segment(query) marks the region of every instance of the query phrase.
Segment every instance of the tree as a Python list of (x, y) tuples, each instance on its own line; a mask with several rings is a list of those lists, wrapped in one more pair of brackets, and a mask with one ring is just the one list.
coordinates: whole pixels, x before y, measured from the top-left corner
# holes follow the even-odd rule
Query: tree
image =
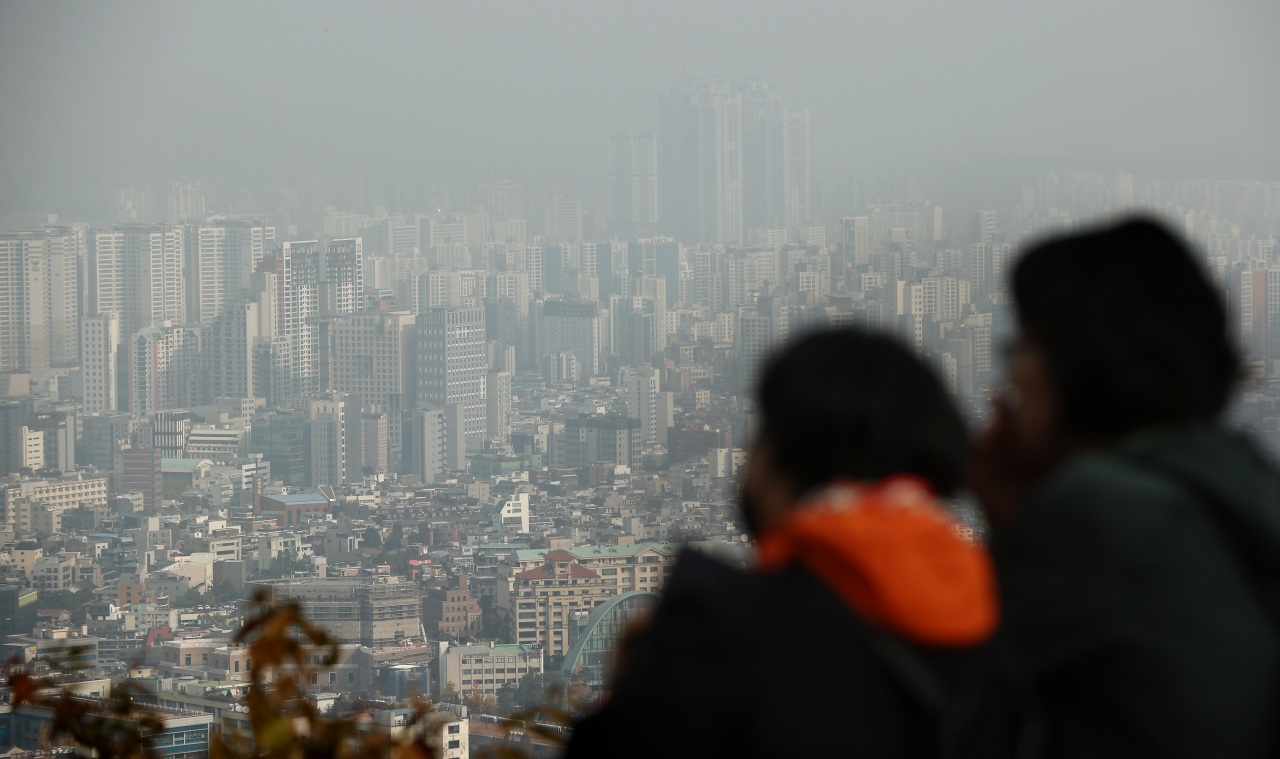
[(535, 707), (542, 703), (546, 698), (546, 692), (545, 679), (543, 673), (534, 673), (521, 678), (514, 696), (515, 709), (527, 709)]
[(217, 603), (222, 604), (238, 600), (240, 594), (234, 588), (230, 580), (224, 577), (216, 582), (213, 589), (213, 595)]
[(494, 714), (497, 710), (497, 705), (493, 696), (482, 691), (483, 690), (473, 685), (472, 689), (463, 696), (463, 704), (467, 706), (468, 710), (481, 714)]
[(393, 527), (389, 538), (386, 544), (388, 548), (399, 549), (403, 547), (403, 528), (400, 523), (396, 523)]
[(507, 715), (517, 710), (517, 686), (509, 682), (504, 684), (498, 690), (496, 694), (496, 701), (497, 713), (500, 715)]
[(446, 681), (441, 698), (442, 703), (456, 704), (460, 702), (460, 697), (457, 689), (453, 681)]
[(373, 526), (368, 526), (365, 531), (363, 538), (364, 544), (374, 548), (381, 548), (382, 542), (381, 531), (377, 528)]

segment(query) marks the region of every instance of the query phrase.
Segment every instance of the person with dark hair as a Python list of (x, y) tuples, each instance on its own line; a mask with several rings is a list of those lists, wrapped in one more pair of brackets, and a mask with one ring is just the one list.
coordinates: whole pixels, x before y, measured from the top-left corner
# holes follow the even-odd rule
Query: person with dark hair
[(1280, 649), (1274, 607), (1263, 588), (1280, 575), (1280, 476), (1249, 442), (1219, 421), (1239, 371), (1223, 303), (1186, 247), (1156, 223), (1137, 220), (1041, 244), (1017, 263), (1011, 284), (1021, 333), (1009, 359), (1010, 396), (998, 401), (992, 426), (979, 442), (972, 483), (994, 527), (993, 546), (1005, 612), (1004, 629), (1017, 648), (1048, 716), (1054, 757), (1260, 757), (1274, 752), (1280, 692)]
[(862, 757), (1008, 756), (1014, 741), (1007, 701), (986, 674), (994, 667), (988, 642), (999, 621), (994, 576), (986, 550), (963, 539), (939, 500), (961, 486), (968, 449), (966, 428), (937, 378), (896, 342), (856, 331), (813, 333), (771, 359), (758, 392), (764, 422), (752, 448), (743, 485), (743, 517), (758, 545), (757, 566), (746, 572), (686, 549), (651, 621), (630, 641), (605, 706), (576, 726), (567, 757), (754, 757), (855, 755)]

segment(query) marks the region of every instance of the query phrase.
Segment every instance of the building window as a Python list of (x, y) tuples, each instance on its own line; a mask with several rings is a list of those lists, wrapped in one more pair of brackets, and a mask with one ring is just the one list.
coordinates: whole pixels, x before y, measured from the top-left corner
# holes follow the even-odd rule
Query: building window
[(355, 676), (354, 672), (348, 672), (348, 684), (354, 684), (355, 682)]
[(311, 679), (313, 685), (318, 685), (318, 673), (313, 673)]
[(192, 659), (191, 654), (186, 654), (185, 657), (185, 665), (191, 665), (192, 661)]
[(460, 725), (449, 725), (448, 728), (448, 734), (459, 734), (460, 730)]

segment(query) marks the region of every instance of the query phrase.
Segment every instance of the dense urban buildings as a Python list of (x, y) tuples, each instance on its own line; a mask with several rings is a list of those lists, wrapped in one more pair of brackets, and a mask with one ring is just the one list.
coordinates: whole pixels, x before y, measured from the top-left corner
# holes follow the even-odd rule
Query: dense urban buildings
[[(658, 128), (603, 135), (592, 149), (609, 158), (591, 192), (486, 174), (482, 183), (381, 187), (358, 176), (234, 194), (207, 181), (121, 181), (96, 223), (44, 223), (0, 233), (0, 622), (12, 654), (92, 647), (94, 677), (143, 682), (147, 704), (211, 715), (219, 730), (244, 730), (249, 654), (233, 637), (246, 615), (295, 603), (340, 643), (336, 660), (308, 648), (302, 687), (317, 707), (368, 698), (371, 730), (403, 728), (410, 697), (428, 693), (456, 713), (442, 729), (448, 756), (466, 752), (466, 709), (487, 717), (559, 683), (601, 699), (622, 627), (664, 593), (683, 545), (742, 562), (750, 548), (735, 502), (748, 447), (761, 422), (752, 396), (770, 353), (812, 330), (850, 326), (895, 336), (935, 369), (970, 421), (981, 424), (1004, 377), (1000, 349), (1012, 332), (1007, 277), (1030, 239), (1136, 210), (1159, 217), (1195, 248), (1231, 306), (1232, 328), (1247, 359), (1245, 386), (1234, 416), (1275, 455), (1280, 449), (1275, 376), (1280, 372), (1280, 182), (1157, 179), (1076, 170), (1040, 175), (1009, 189), (1009, 201), (950, 205), (961, 194), (934, 181), (819, 175), (810, 157), (811, 112), (765, 82), (704, 79), (672, 85), (654, 109)], [(958, 530), (979, 535), (983, 525), (958, 501)]]

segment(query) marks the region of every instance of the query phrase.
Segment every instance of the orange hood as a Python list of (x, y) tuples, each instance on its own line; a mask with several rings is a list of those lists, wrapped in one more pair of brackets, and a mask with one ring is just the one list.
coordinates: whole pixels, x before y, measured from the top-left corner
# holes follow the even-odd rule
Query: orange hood
[(963, 539), (927, 484), (914, 476), (897, 475), (868, 486), (847, 479), (827, 486), (759, 538), (759, 563), (766, 572), (781, 569), (793, 561), (798, 561), (833, 588), (861, 617), (913, 641), (932, 646), (960, 647), (978, 644), (992, 636), (998, 621), (998, 604), (992, 563), (986, 549)]

